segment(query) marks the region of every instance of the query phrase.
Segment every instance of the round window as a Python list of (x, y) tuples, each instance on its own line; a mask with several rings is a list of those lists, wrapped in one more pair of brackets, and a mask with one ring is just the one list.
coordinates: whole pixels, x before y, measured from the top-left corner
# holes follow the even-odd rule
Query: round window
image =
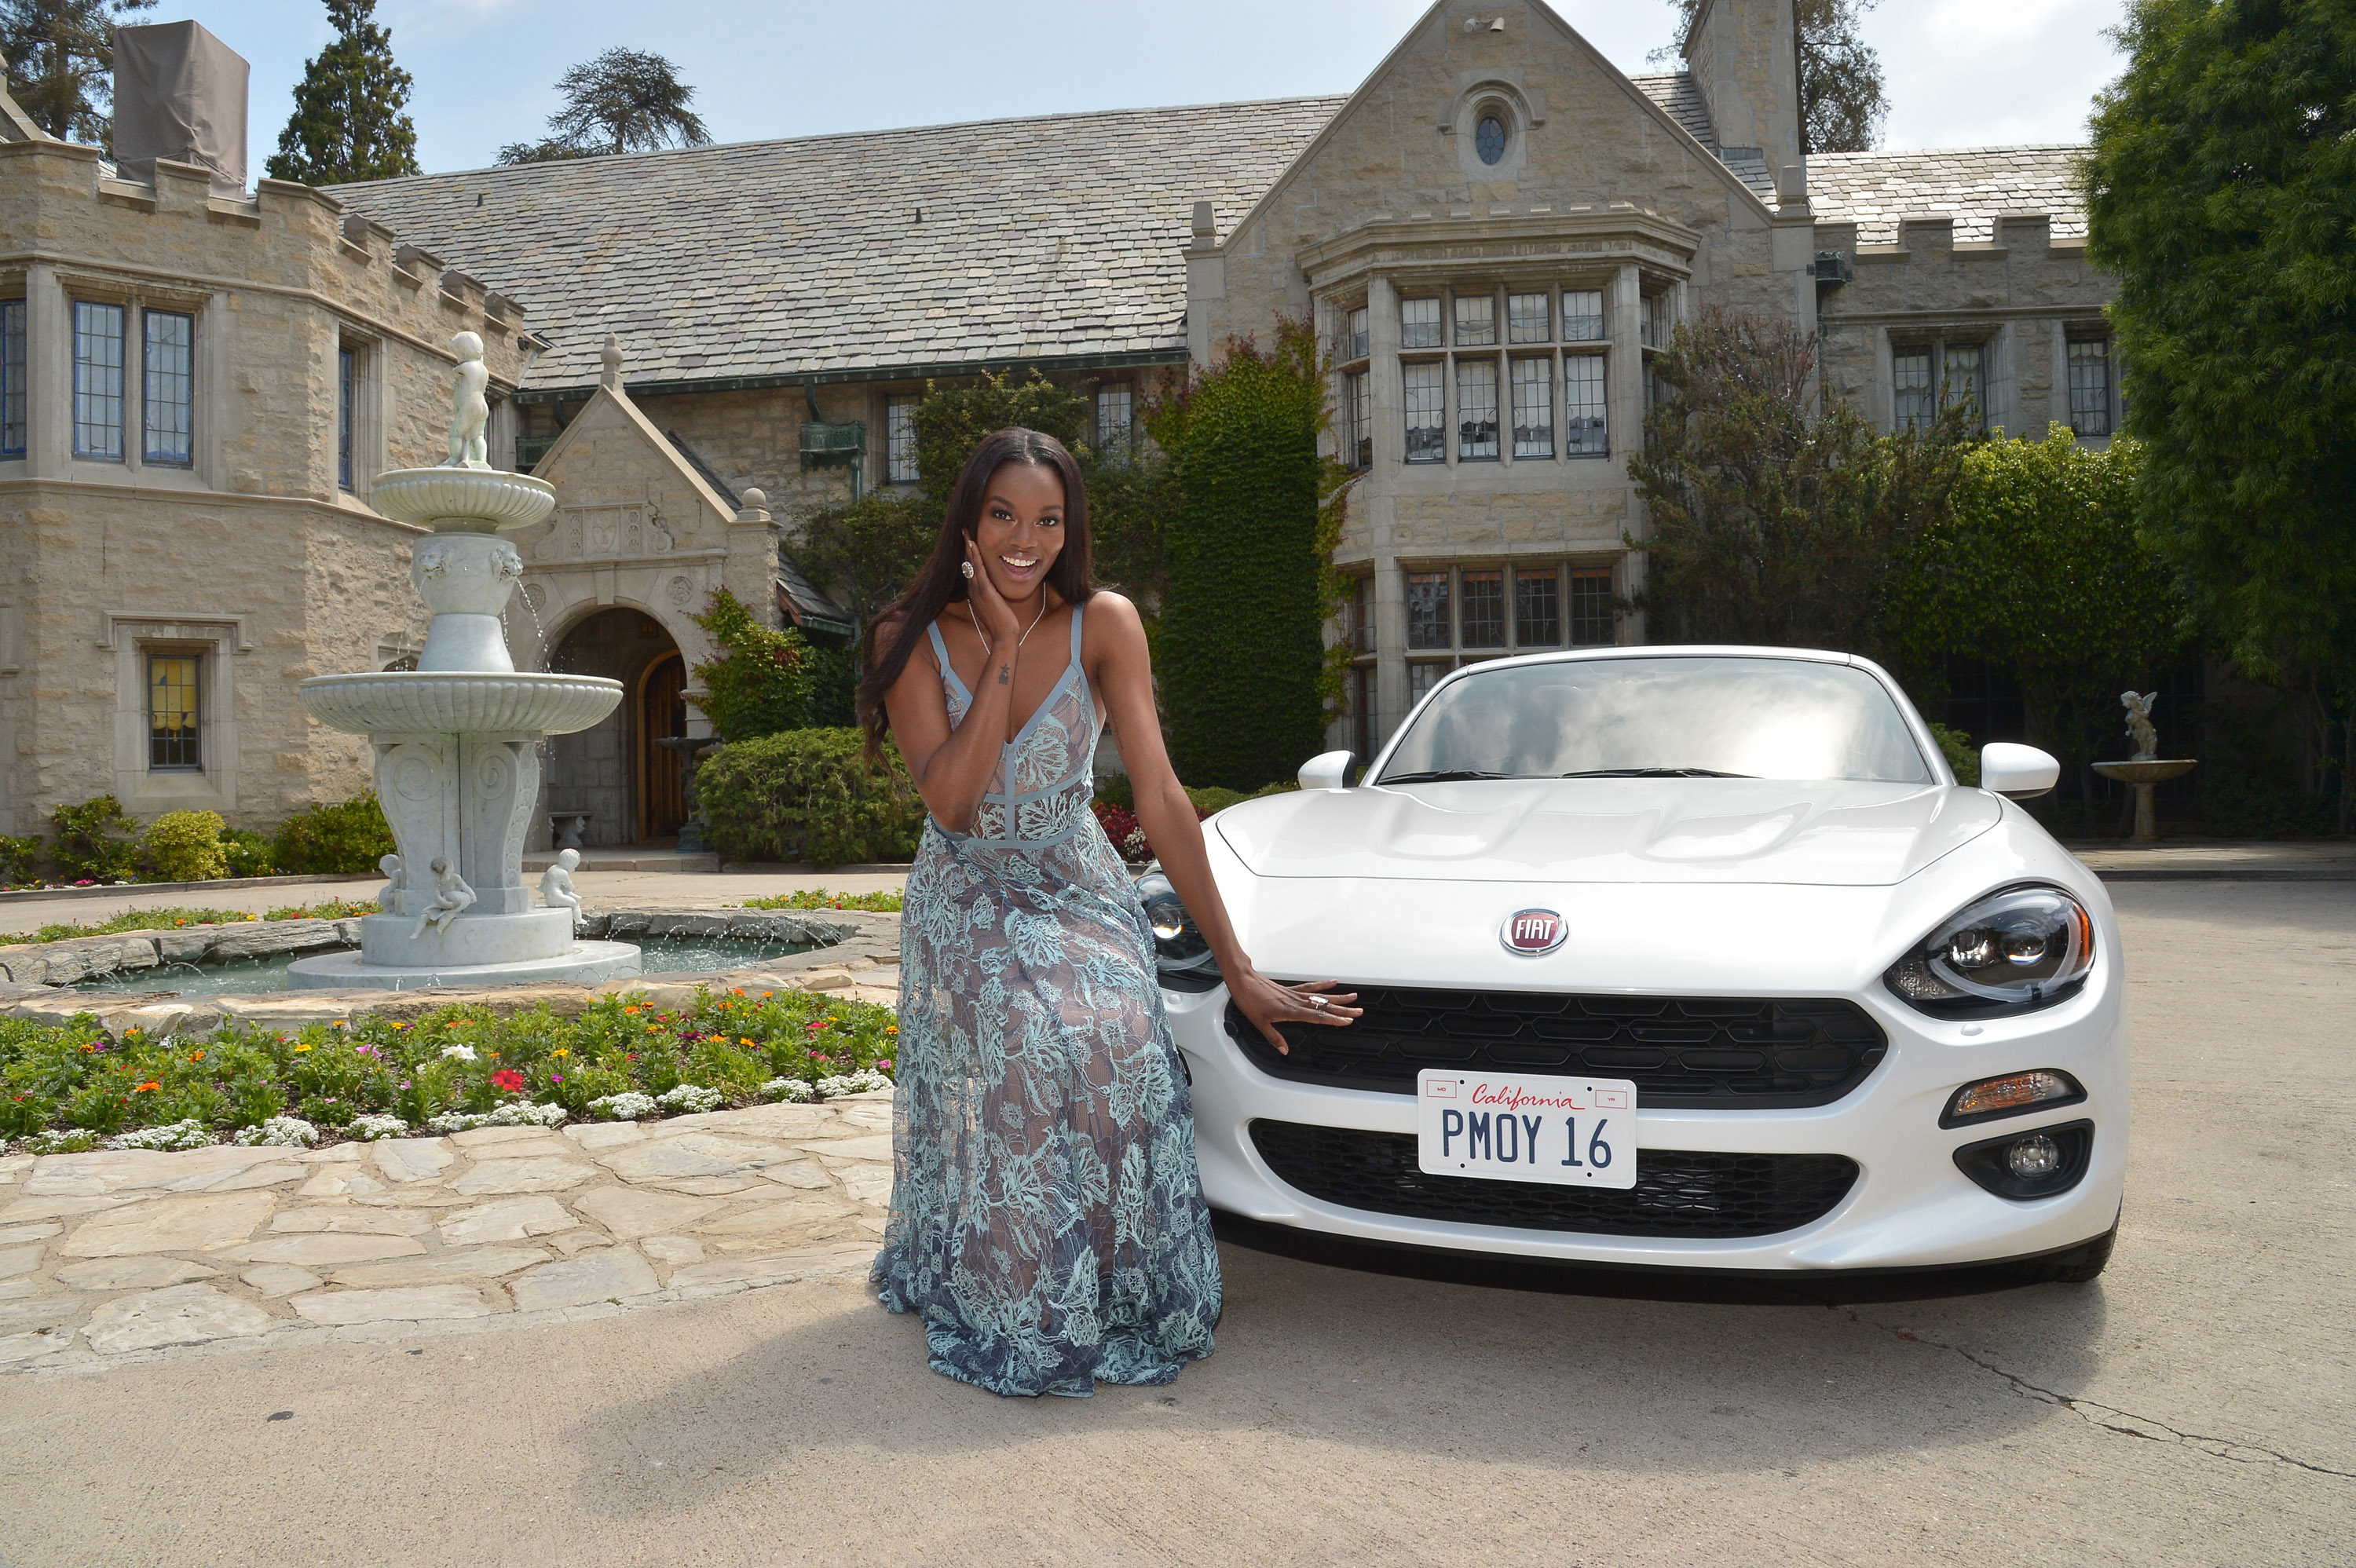
[(1476, 127), (1475, 144), (1479, 157), (1484, 165), (1494, 165), (1501, 162), (1505, 151), (1506, 133), (1503, 121), (1494, 113), (1481, 117)]

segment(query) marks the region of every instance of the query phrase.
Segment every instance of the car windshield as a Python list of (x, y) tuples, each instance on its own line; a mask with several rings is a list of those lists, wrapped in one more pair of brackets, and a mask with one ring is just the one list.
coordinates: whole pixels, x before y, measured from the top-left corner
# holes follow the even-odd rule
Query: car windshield
[(1890, 691), (1863, 670), (1819, 662), (1762, 657), (1647, 657), (1569, 660), (1505, 667), (1470, 674), (1440, 688), (1395, 749), (1377, 784), (1449, 779), (1586, 776), (1713, 776), (1928, 783), (1932, 776)]

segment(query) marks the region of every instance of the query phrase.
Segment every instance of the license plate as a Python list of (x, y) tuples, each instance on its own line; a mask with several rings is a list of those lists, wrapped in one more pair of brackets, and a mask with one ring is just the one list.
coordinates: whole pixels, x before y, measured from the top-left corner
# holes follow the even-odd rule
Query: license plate
[(1633, 1081), (1544, 1075), (1478, 1073), (1426, 1069), (1418, 1076), (1419, 1168), (1427, 1174), (1621, 1189), (1633, 1188), (1636, 1178), (1636, 1087)]

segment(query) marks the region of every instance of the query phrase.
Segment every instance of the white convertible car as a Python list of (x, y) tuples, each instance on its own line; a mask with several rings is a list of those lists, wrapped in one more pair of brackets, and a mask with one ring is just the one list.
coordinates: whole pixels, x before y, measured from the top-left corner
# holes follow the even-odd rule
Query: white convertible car
[(1365, 1012), (1350, 1029), (1290, 1029), (1281, 1055), (1242, 1019), (1166, 879), (1143, 878), (1173, 1027), (1192, 1078), (1203, 1184), (1215, 1209), (1361, 1242), (1615, 1266), (1724, 1271), (1905, 1270), (2015, 1263), (2058, 1281), (2094, 1278), (2115, 1238), (2127, 1153), (2128, 1047), (2118, 929), (2102, 884), (2011, 801), (2051, 789), (2057, 764), (2029, 747), (1989, 745), (1979, 788), (1959, 786), (1923, 721), (1885, 671), (1847, 655), (1736, 647), (1644, 647), (1499, 658), (1440, 680), (1352, 788), (1349, 752), (1327, 753), (1301, 769), (1303, 790), (1232, 806), (1206, 824), (1215, 873), (1247, 948), (1271, 976), (1345, 981)]

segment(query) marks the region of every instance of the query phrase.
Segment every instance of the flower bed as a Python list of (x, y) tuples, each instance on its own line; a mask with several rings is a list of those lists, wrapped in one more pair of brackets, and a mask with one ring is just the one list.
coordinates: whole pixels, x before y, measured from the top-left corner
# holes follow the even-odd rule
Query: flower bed
[(502, 1015), (487, 1007), (452, 1007), (405, 1022), (372, 1016), (289, 1031), (232, 1021), (207, 1036), (145, 1038), (134, 1029), (118, 1041), (89, 1016), (59, 1026), (0, 1018), (0, 1139), (23, 1140), (43, 1153), (126, 1139), (124, 1147), (189, 1147), (221, 1136), (247, 1142), (384, 1136), (451, 1125), (594, 1120), (856, 1093), (889, 1083), (898, 1029), (890, 1008), (807, 991), (702, 991), (691, 1007), (662, 1009), (625, 995), (601, 998), (573, 1018), (541, 1008)]

